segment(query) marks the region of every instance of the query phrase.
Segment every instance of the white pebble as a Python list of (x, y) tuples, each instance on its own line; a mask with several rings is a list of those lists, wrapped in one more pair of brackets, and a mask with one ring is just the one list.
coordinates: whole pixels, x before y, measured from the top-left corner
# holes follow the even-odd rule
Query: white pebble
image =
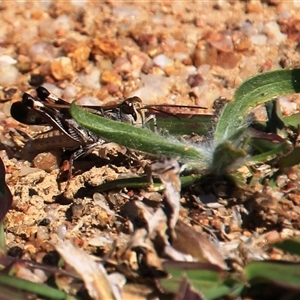
[(188, 53), (176, 52), (174, 54), (174, 59), (176, 59), (180, 61), (182, 61), (189, 58), (189, 54)]
[(155, 65), (161, 68), (162, 69), (163, 69), (168, 66), (170, 66), (174, 64), (174, 61), (166, 56), (167, 55), (161, 54), (158, 55), (153, 58), (153, 61), (154, 65)]
[(53, 60), (53, 59), (55, 55), (55, 51), (54, 46), (49, 43), (43, 42), (41, 43), (37, 43), (31, 46), (31, 47), (28, 54), (32, 62), (38, 63), (42, 64), (50, 61)]
[(54, 1), (52, 0), (40, 0), (39, 3), (39, 5), (41, 9), (48, 9), (52, 3)]
[(69, 16), (65, 15), (61, 15), (55, 20), (54, 25), (54, 27), (57, 29), (62, 29), (66, 31), (69, 31), (71, 28), (71, 20)]
[(244, 21), (239, 24), (240, 28), (240, 30), (244, 35), (249, 36), (253, 35), (255, 32), (255, 30), (252, 24), (248, 21)]
[(197, 73), (197, 68), (195, 66), (191, 65), (189, 66), (183, 66), (180, 73), (185, 77), (189, 76), (188, 75)]
[(38, 229), (36, 234), (36, 238), (42, 240), (47, 240), (49, 239), (49, 235), (48, 230), (45, 226), (38, 226)]
[(65, 238), (65, 236), (67, 232), (67, 226), (65, 224), (61, 224), (58, 228), (57, 230), (57, 234), (60, 240), (64, 240)]
[(101, 86), (100, 81), (100, 77), (101, 73), (99, 69), (95, 68), (91, 70), (89, 74), (81, 73), (78, 77), (78, 81), (84, 86), (91, 89), (99, 89)]
[(140, 14), (139, 10), (136, 7), (132, 6), (120, 6), (122, 7), (117, 7), (113, 8), (112, 12), (114, 16), (115, 16), (120, 19), (133, 19), (137, 18)]
[(255, 34), (251, 36), (250, 39), (251, 40), (253, 44), (258, 45), (265, 45), (267, 41), (267, 36), (263, 34)]
[(67, 86), (64, 90), (62, 96), (63, 99), (70, 100), (75, 100), (75, 99), (77, 95), (77, 91), (75, 87), (71, 86)]
[(298, 7), (300, 6), (300, 0), (293, 0), (294, 5)]
[(16, 84), (18, 75), (19, 74), (18, 69), (14, 66), (5, 62), (0, 62), (0, 85), (3, 87), (11, 86)]
[(61, 89), (53, 84), (49, 83), (44, 83), (43, 86), (44, 87), (50, 92), (54, 94), (54, 95), (58, 97), (62, 97), (62, 89)]
[(76, 104), (88, 106), (95, 106), (100, 105), (100, 102), (98, 98), (90, 96), (84, 96), (80, 98), (76, 101)]
[(170, 90), (172, 83), (171, 78), (168, 78), (161, 75), (155, 74), (148, 74), (150, 75), (141, 74), (141, 80), (144, 85), (144, 86), (139, 89), (135, 91), (130, 95), (128, 96), (137, 96), (141, 98), (145, 104), (153, 104), (157, 102), (160, 98), (167, 96)]
[(204, 76), (208, 74), (210, 71), (211, 73), (211, 67), (212, 69), (211, 65), (207, 64), (203, 64), (199, 66), (197, 70), (198, 70), (198, 73)]
[(280, 28), (277, 22), (273, 21), (272, 21), (265, 24), (265, 32), (269, 38), (268, 41), (269, 44), (270, 40), (274, 40), (274, 42), (278, 44), (285, 41), (288, 35), (281, 33)]
[(296, 111), (297, 109), (297, 104), (293, 102), (292, 102), (286, 97), (281, 97), (278, 99), (280, 104), (283, 115), (290, 115)]
[(69, 1), (73, 4), (72, 5), (79, 7), (83, 7), (87, 5), (87, 0), (79, 0), (81, 1), (76, 0), (73, 0)]
[(8, 64), (13, 65), (17, 63), (17, 61), (10, 56), (8, 55), (2, 55), (0, 56), (0, 60), (1, 64), (3, 62)]

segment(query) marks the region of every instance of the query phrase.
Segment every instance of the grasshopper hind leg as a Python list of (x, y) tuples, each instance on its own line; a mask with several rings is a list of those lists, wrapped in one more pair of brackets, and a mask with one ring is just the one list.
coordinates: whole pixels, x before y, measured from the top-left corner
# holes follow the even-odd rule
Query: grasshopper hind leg
[[(74, 161), (78, 159), (80, 157), (84, 155), (87, 155), (90, 151), (99, 146), (104, 144), (106, 142), (103, 140), (101, 140), (94, 143), (86, 145), (80, 148), (74, 152), (71, 156), (69, 160), (69, 167), (68, 171), (67, 184), (65, 188), (63, 193), (66, 194), (69, 189), (72, 177), (73, 177), (72, 173), (73, 169)], [(61, 172), (58, 174), (58, 178), (61, 176)]]

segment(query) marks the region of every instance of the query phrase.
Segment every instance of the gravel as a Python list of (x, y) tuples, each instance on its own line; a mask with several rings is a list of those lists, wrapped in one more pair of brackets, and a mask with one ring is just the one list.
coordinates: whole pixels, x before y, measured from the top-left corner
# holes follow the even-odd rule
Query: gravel
[[(1, 127), (5, 136), (16, 129), (29, 129), (10, 118), (9, 107), (12, 102), (19, 101), (23, 92), (31, 92), (35, 87), (30, 84), (32, 75), (38, 75), (45, 87), (58, 96), (70, 101), (77, 99), (80, 104), (91, 105), (104, 105), (113, 101), (117, 102), (131, 96), (139, 96), (145, 104), (175, 104), (203, 106), (207, 107), (204, 113), (211, 113), (214, 100), (222, 96), (231, 99), (237, 86), (245, 79), (261, 72), (288, 67), (299, 67), (299, 27), (300, 1), (160, 1), (156, 2), (148, 1), (71, 1), (0, 2), (0, 93)], [(103, 228), (115, 220), (104, 210), (94, 211), (86, 217), (83, 231), (75, 230), (76, 222), (65, 218), (69, 205), (56, 204), (53, 197), (61, 192), (57, 184), (58, 169), (50, 173), (30, 168), (28, 162), (21, 162), (5, 151), (0, 152), (7, 169), (8, 183), (14, 196), (14, 205), (7, 218), (9, 248), (17, 245), (23, 249), (29, 249), (22, 258), (42, 257), (47, 251), (41, 245), (47, 241), (55, 241), (57, 236), (75, 238), (83, 248), (101, 243), (109, 247), (117, 233), (104, 234)], [(73, 190), (84, 189), (85, 178), (97, 178), (101, 182), (117, 178), (128, 171), (124, 166), (98, 166), (74, 177)], [(300, 98), (295, 96), (279, 98), (285, 115), (299, 110)], [(52, 219), (48, 229), (38, 228), (37, 224), (45, 217)], [(92, 199), (84, 199), (84, 205), (96, 206)], [(7, 99), (7, 90), (15, 89)], [(262, 115), (261, 110), (257, 109), (257, 114)], [(35, 234), (42, 242), (34, 239)]]

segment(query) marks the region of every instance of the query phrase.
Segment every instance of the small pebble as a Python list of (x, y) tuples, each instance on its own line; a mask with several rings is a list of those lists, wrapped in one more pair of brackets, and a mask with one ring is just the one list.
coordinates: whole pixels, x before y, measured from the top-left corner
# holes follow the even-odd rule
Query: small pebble
[(18, 79), (19, 73), (18, 69), (13, 65), (11, 63), (3, 62), (0, 61), (0, 86), (5, 87), (11, 86), (16, 84)]
[(70, 30), (72, 26), (71, 24), (71, 20), (70, 16), (63, 14), (65, 15), (61, 15), (55, 20), (53, 25), (52, 26), (58, 30), (68, 31)]
[(249, 21), (244, 21), (239, 24), (241, 33), (247, 36), (250, 36), (256, 33), (256, 32), (251, 22)]
[(113, 60), (114, 60), (118, 57), (121, 56), (122, 50), (122, 48), (120, 44), (116, 41), (111, 39), (105, 38), (95, 38), (93, 41), (93, 45), (92, 52), (94, 55), (99, 54), (104, 55), (108, 57)]
[(11, 56), (7, 55), (1, 55), (0, 58), (0, 63), (5, 63), (9, 65), (13, 65), (17, 63), (17, 60), (13, 59)]
[(291, 115), (298, 107), (296, 103), (292, 102), (286, 97), (279, 97), (279, 101), (283, 115)]
[(277, 22), (273, 21), (272, 21), (265, 24), (265, 33), (267, 34), (268, 38), (268, 45), (270, 42), (274, 42), (275, 44), (279, 44), (283, 42), (287, 39), (287, 35), (282, 33), (281, 34), (280, 28)]
[(101, 84), (110, 84), (108, 83), (114, 84), (118, 86), (121, 86), (122, 84), (122, 80), (121, 76), (116, 73), (117, 72), (109, 71), (105, 71), (101, 73), (100, 80)]
[(51, 64), (50, 69), (53, 77), (57, 80), (72, 79), (74, 76), (75, 75), (71, 59), (68, 57), (59, 57), (55, 59), (54, 59)]
[(97, 106), (101, 103), (99, 103), (99, 99), (95, 97), (89, 96), (84, 96), (80, 98), (75, 102), (80, 105), (91, 106)]
[(39, 239), (41, 241), (45, 241), (49, 239), (49, 237), (48, 228), (44, 226), (39, 226), (37, 230), (36, 237), (36, 239)]
[(255, 34), (250, 36), (250, 40), (251, 40), (253, 44), (258, 45), (265, 45), (267, 41), (267, 36), (264, 34)]
[(214, 35), (213, 33), (209, 39), (210, 44), (217, 49), (224, 52), (233, 52), (234, 48), (232, 38), (230, 34), (231, 33), (224, 32), (220, 32), (215, 34)]
[(91, 89), (99, 89), (101, 86), (100, 81), (100, 77), (101, 73), (99, 69), (95, 68), (93, 68), (88, 74), (84, 73), (83, 72), (78, 75), (78, 81), (84, 86)]
[(187, 60), (189, 58), (189, 54), (188, 53), (176, 52), (174, 54), (174, 59), (182, 61)]
[(39, 21), (38, 28), (39, 35), (42, 39), (43, 38), (51, 39), (55, 37), (55, 28), (53, 25), (53, 20), (49, 18), (50, 19), (43, 19)]
[(217, 61), (218, 55), (217, 49), (208, 44), (201, 49), (196, 49), (193, 55), (193, 62), (196, 67), (198, 67), (202, 65), (202, 64), (215, 65)]
[(116, 59), (113, 66), (114, 70), (120, 74), (121, 73), (130, 73), (132, 69), (131, 63), (130, 62), (127, 58), (123, 57), (120, 57)]
[(165, 76), (152, 74), (147, 75), (141, 74), (141, 79), (144, 86), (141, 88), (133, 92), (132, 94), (137, 96), (141, 98), (145, 104), (152, 103), (152, 104), (158, 101), (158, 99), (163, 97), (167, 95), (169, 91), (170, 87), (170, 79), (166, 78)]
[(61, 160), (60, 156), (58, 153), (46, 152), (42, 152), (44, 153), (40, 153), (33, 159), (33, 163), (34, 167), (41, 169), (49, 173), (59, 168)]
[(32, 62), (38, 63), (41, 64), (48, 62), (54, 59), (55, 54), (55, 50), (53, 46), (49, 43), (45, 42), (40, 42), (42, 43), (37, 43), (32, 45), (29, 50), (28, 54)]
[(62, 88), (61, 90), (58, 86), (51, 83), (44, 83), (43, 85), (48, 91), (52, 93), (58, 97), (62, 97), (62, 91), (63, 93)]
[(204, 80), (202, 76), (198, 74), (191, 74), (190, 76), (189, 74), (187, 81), (190, 86), (193, 87), (199, 86)]
[(148, 55), (144, 53), (140, 52), (137, 53), (129, 54), (129, 59), (132, 65), (132, 69), (138, 71), (140, 71), (144, 65), (145, 64), (148, 62), (152, 62), (151, 61)]
[(172, 66), (174, 63), (174, 61), (166, 56), (167, 55), (161, 54), (158, 55), (153, 58), (153, 61), (154, 65), (155, 65), (161, 68), (162, 69), (166, 68), (168, 66)]
[(67, 228), (66, 224), (60, 224), (62, 225), (58, 226), (57, 232), (59, 239), (64, 240), (65, 238), (65, 236), (67, 232)]
[(64, 90), (62, 94), (62, 98), (66, 100), (69, 100), (73, 101), (77, 96), (77, 91), (75, 87), (71, 86), (67, 86)]
[(71, 58), (73, 67), (75, 71), (79, 71), (83, 69), (88, 65), (89, 61), (90, 52), (91, 50), (89, 46), (85, 44), (80, 44), (72, 51), (68, 53), (68, 57), (70, 57)]
[(114, 16), (118, 18), (119, 20), (128, 19), (133, 20), (138, 17), (140, 13), (138, 7), (139, 6), (123, 6), (121, 7), (117, 7), (113, 8), (112, 12)]

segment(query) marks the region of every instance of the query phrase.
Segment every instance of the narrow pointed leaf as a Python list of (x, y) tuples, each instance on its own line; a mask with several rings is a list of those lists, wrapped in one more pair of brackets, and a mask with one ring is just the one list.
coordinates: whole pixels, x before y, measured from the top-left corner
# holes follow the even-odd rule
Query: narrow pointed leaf
[(161, 113), (156, 115), (156, 121), (158, 129), (166, 132), (171, 135), (188, 135), (195, 134), (202, 135), (206, 134), (211, 127), (212, 123), (212, 115), (188, 114), (177, 114), (173, 116), (166, 114)]
[(67, 295), (65, 293), (51, 287), (45, 285), (32, 282), (19, 278), (10, 276), (8, 275), (0, 274), (0, 285), (7, 286), (12, 287), (10, 288), (15, 288), (37, 294), (38, 295), (46, 297), (50, 299), (67, 299)]
[(294, 254), (300, 256), (300, 238), (294, 238), (296, 239), (291, 239), (285, 240), (281, 242), (275, 243), (274, 245), (275, 247), (287, 252), (291, 254)]
[(199, 163), (206, 160), (206, 156), (194, 147), (190, 145), (181, 144), (181, 143), (167, 138), (145, 129), (133, 126), (132, 125), (115, 121), (92, 114), (77, 106), (73, 102), (71, 106), (71, 115), (79, 124), (103, 138), (104, 140), (117, 143), (126, 147), (157, 155), (165, 155), (171, 157), (178, 157), (184, 161), (196, 161)]
[(233, 101), (225, 106), (217, 124), (214, 137), (214, 143), (217, 144), (225, 139), (229, 138), (240, 128), (246, 126), (246, 117), (250, 109), (271, 100), (272, 98), (280, 96), (300, 92), (300, 69), (294, 69), (288, 70), (279, 70), (268, 72), (252, 77), (241, 84), (236, 91)]
[(161, 286), (165, 291), (176, 293), (179, 289), (182, 278), (186, 277), (194, 289), (198, 290), (204, 295), (205, 299), (217, 299), (223, 296), (228, 295), (236, 288), (226, 284), (225, 275), (226, 273), (215, 265), (210, 264), (183, 262), (177, 262), (167, 262), (163, 264), (166, 271), (170, 274), (171, 278), (168, 278), (159, 280)]
[(300, 113), (298, 113), (288, 116), (283, 117), (283, 120), (286, 126), (288, 127), (292, 127), (296, 129), (300, 122)]
[(211, 168), (216, 174), (223, 174), (227, 172), (233, 164), (234, 164), (239, 160), (246, 157), (247, 154), (243, 149), (239, 148), (235, 148), (231, 142), (230, 141), (226, 141), (226, 142), (219, 144), (216, 148), (214, 152), (213, 160)]
[(300, 147), (295, 147), (288, 155), (284, 156), (279, 159), (278, 164), (280, 168), (285, 168), (294, 166), (300, 164)]
[(246, 161), (250, 164), (264, 163), (271, 160), (281, 156), (290, 149), (291, 145), (287, 142), (283, 142), (285, 143), (277, 144), (273, 144), (273, 149), (267, 151), (257, 155), (252, 156)]
[(279, 286), (287, 288), (294, 289), (300, 291), (300, 265), (298, 264), (280, 262), (272, 261), (262, 261), (258, 262), (253, 262), (247, 265), (245, 269), (245, 275), (248, 281), (266, 282), (270, 282)]
[[(150, 187), (150, 185), (149, 181), (147, 177), (133, 177), (131, 178), (126, 178), (118, 179), (104, 183), (94, 189), (93, 191), (101, 192), (110, 190), (115, 189), (119, 190), (124, 188), (131, 189), (146, 189)], [(181, 183), (181, 188), (194, 184), (198, 183), (201, 179), (203, 175), (191, 175), (189, 176), (182, 176), (179, 178)], [(151, 190), (157, 191), (161, 191), (165, 188), (164, 186), (159, 179), (154, 178), (153, 181), (154, 180), (153, 186), (151, 186)]]

